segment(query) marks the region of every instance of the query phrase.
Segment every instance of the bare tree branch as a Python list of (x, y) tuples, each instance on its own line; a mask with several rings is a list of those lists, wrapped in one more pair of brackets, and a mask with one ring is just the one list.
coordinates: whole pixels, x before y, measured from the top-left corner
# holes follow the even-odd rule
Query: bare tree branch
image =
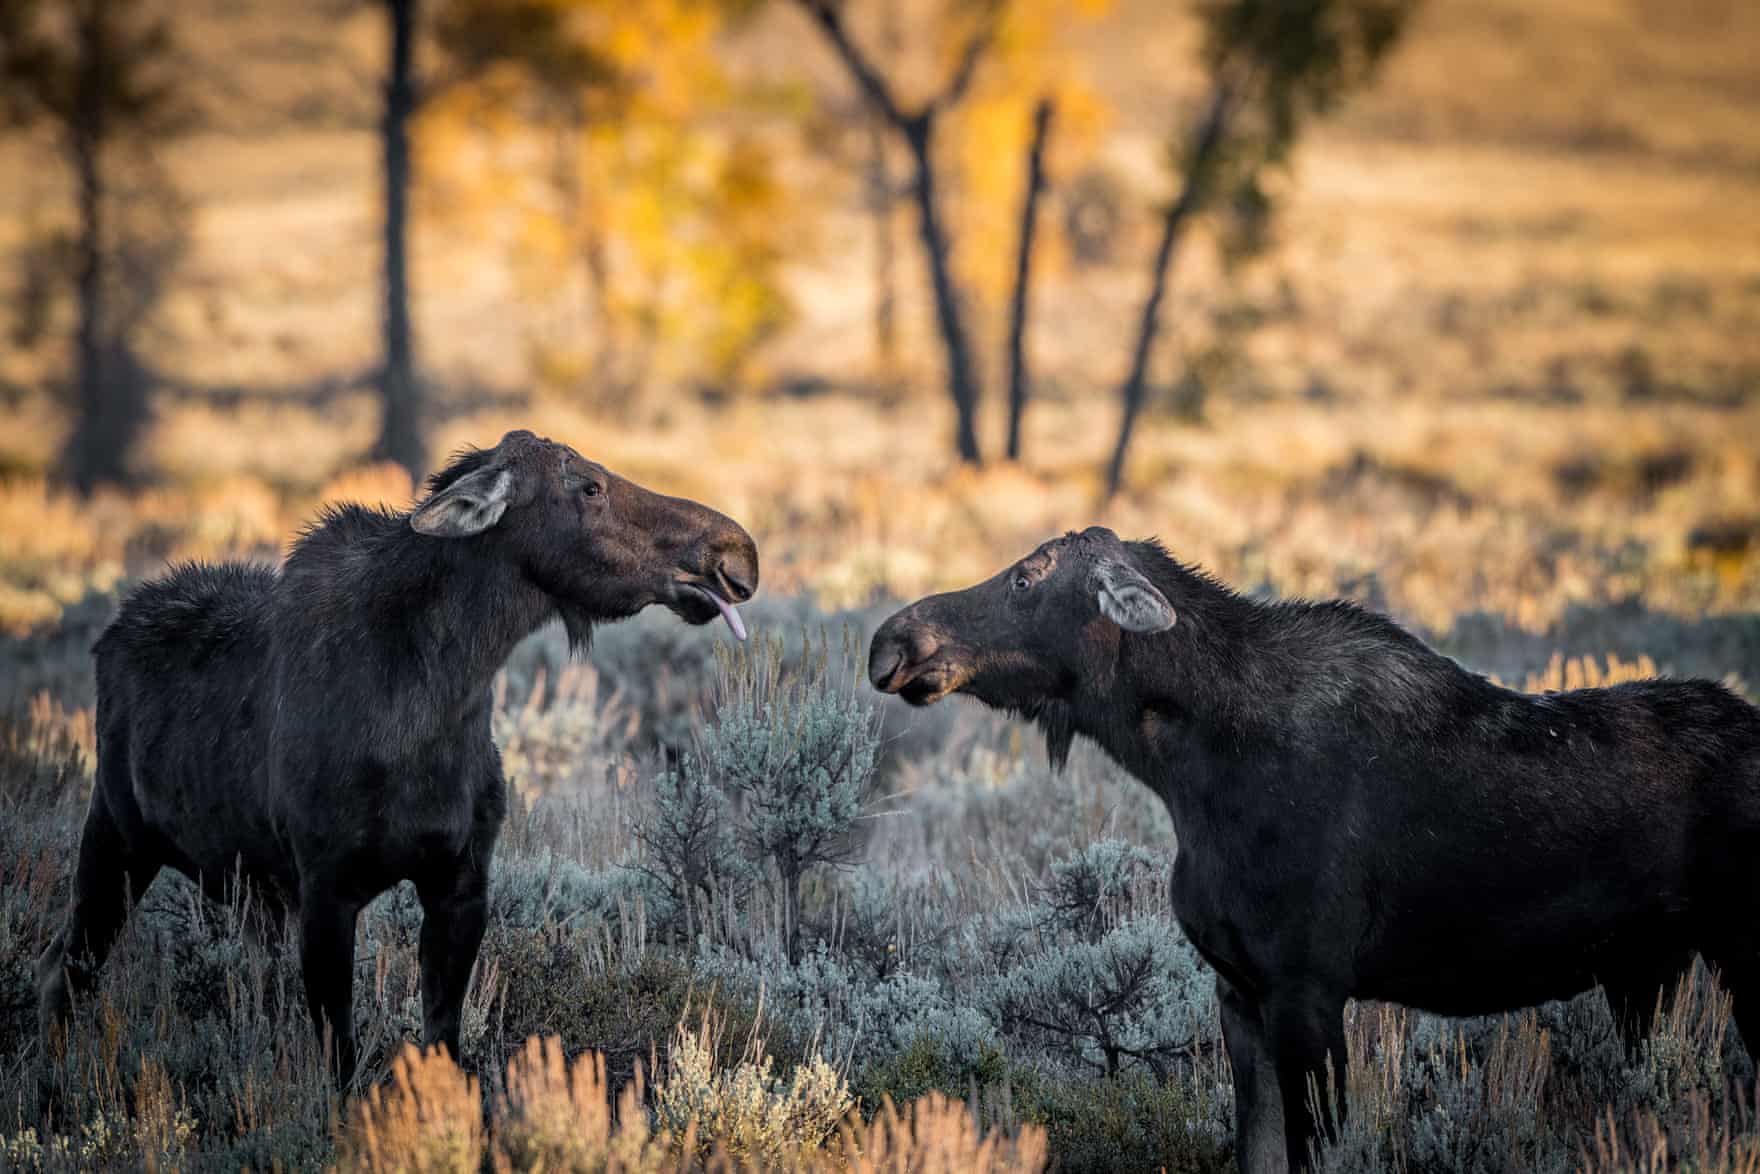
[(912, 120), (899, 104), (886, 81), (853, 41), (842, 17), (841, 4), (836, 0), (797, 0), (801, 6), (820, 26), (870, 101), (888, 122), (901, 130)]
[(1033, 249), (1040, 197), (1046, 186), (1044, 156), (1054, 110), (1051, 98), (1045, 95), (1037, 104), (1028, 156), (1026, 184), (1018, 240), (1014, 288), (1011, 298), (1007, 347), (1009, 394), (1009, 410), (1006, 458), (1018, 461), (1021, 449), (1021, 430), (1029, 384), (1025, 342)]
[(954, 72), (946, 88), (928, 104), (927, 111), (932, 115), (959, 103), (969, 89), (978, 66), (996, 36), (1006, 4), (1006, 0), (989, 0), (977, 28), (963, 49)]
[(966, 329), (961, 315), (959, 290), (950, 262), (951, 245), (937, 205), (933, 141), (938, 115), (964, 95), (986, 50), (993, 41), (1007, 0), (987, 0), (978, 28), (964, 48), (950, 82), (940, 95), (915, 110), (905, 110), (884, 78), (853, 41), (843, 19), (843, 0), (796, 0), (819, 25), (877, 114), (895, 129), (910, 151), (915, 164), (913, 190), (918, 208), (919, 236), (927, 260), (934, 303), (947, 361), (949, 393), (954, 402), (957, 419), (955, 445), (961, 459), (974, 465), (982, 461), (976, 422), (981, 388)]
[(1152, 265), (1150, 290), (1142, 310), (1130, 369), (1120, 390), (1122, 405), (1120, 430), (1107, 475), (1106, 498), (1114, 497), (1122, 484), (1124, 466), (1135, 422), (1143, 403), (1153, 345), (1157, 335), (1170, 265), (1186, 221), (1200, 207), (1209, 185), (1211, 165), (1235, 107), (1236, 91), (1228, 80), (1217, 81), (1204, 116), (1195, 134), (1182, 191), (1164, 213), (1161, 236)]

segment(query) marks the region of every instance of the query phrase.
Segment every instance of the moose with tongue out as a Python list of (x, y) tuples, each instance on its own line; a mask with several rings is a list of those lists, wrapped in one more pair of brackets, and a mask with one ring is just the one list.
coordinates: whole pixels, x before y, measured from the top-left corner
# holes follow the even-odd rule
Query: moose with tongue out
[(736, 607), (758, 587), (758, 557), (752, 538), (729, 518), (694, 502), (648, 491), (557, 443), (517, 430), (489, 450), (467, 450), (429, 481), (427, 497), (407, 514), (344, 506), (328, 510), (294, 545), (283, 567), (185, 564), (134, 591), (96, 645), (98, 763), (66, 921), (38, 963), (39, 1000), (45, 1036), (62, 1023), (73, 993), (89, 990), (135, 899), (167, 865), (195, 879), (216, 899), (245, 882), (257, 907), (298, 910), (302, 976), (312, 1017), (332, 1034), (334, 1070), (345, 1084), (355, 1069), (352, 987), (356, 915), (372, 898), (405, 878), (414, 882), (425, 914), (419, 943), (425, 1040), (458, 1051), (462, 1000), (485, 927), (491, 855), (506, 806), (505, 786), (490, 727), (492, 679), (518, 640), (559, 615), (576, 650), (585, 649), (593, 626), (659, 603), (693, 625), (723, 618), (737, 638), (746, 634)]
[[(1342, 1106), (1347, 998), (1383, 999), (1449, 1015), (1491, 1014), (1603, 987), (1628, 1048), (1641, 1042), (1651, 1014), (1699, 953), (1719, 971), (1749, 1053), (1760, 1053), (1760, 710), (1709, 680), (1652, 680), (1534, 697), (1469, 672), (1388, 620), (1346, 603), (1254, 602), (1170, 558), (1156, 542), (1127, 542), (1099, 527), (1048, 542), (983, 584), (923, 599), (889, 618), (873, 636), (868, 673), (875, 687), (921, 706), (958, 692), (1037, 721), (1058, 763), (1078, 734), (1090, 738), (1163, 799), (1179, 839), (1170, 892), (1182, 928), (1214, 972), (1235, 1089), (1238, 1164), (1246, 1172), (1305, 1166), (1317, 1134)], [(1327, 1109), (1317, 1123), (1309, 1083), (1317, 1081)]]

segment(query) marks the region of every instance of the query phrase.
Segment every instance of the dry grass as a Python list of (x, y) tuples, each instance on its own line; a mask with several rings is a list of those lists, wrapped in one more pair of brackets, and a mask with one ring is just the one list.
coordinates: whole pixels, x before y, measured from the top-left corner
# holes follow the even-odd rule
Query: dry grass
[(466, 1174), (479, 1168), (486, 1144), (478, 1085), (440, 1049), (424, 1053), (408, 1045), (393, 1065), (389, 1086), (372, 1089), (354, 1105), (350, 1126), (338, 1136), (336, 1156), (338, 1169), (425, 1174)]
[[(478, 1086), (441, 1051), (422, 1052), (409, 1046), (394, 1064), (390, 1083), (356, 1102), (348, 1125), (338, 1136), (335, 1168), (416, 1174), (470, 1174), (488, 1160), (497, 1172), (566, 1170), (615, 1174), (669, 1171), (715, 1174), (772, 1169), (809, 1174), (1003, 1174), (1044, 1170), (1047, 1160), (1045, 1132), (1028, 1125), (1012, 1138), (979, 1130), (968, 1106), (935, 1093), (901, 1111), (887, 1101), (870, 1124), (855, 1114), (821, 1145), (798, 1146), (783, 1156), (727, 1147), (732, 1138), (705, 1133), (700, 1146), (695, 1120), (678, 1135), (650, 1130), (639, 1078), (614, 1095), (602, 1055), (590, 1051), (568, 1062), (556, 1040), (532, 1038), (510, 1063), (492, 1124), (485, 1124)], [(666, 1083), (656, 1091), (660, 1105), (669, 1104)]]
[[(1637, 598), (1682, 614), (1760, 607), (1760, 147), (1760, 97), (1750, 77), (1760, 18), (1740, 0), (1573, 0), (1555, 5), (1439, 0), (1425, 5), (1380, 82), (1302, 146), (1284, 194), (1277, 249), (1250, 270), (1225, 276), (1203, 232), (1181, 253), (1155, 384), (1201, 369), (1210, 392), (1201, 427), (1154, 406), (1135, 450), (1126, 496), (1103, 508), (1098, 491), (1157, 205), (1169, 191), (1162, 150), (1194, 80), (1141, 45), (1185, 43), (1154, 0), (1121, 0), (1107, 19), (1082, 25), (1077, 46), (1112, 112), (1093, 165), (1120, 185), (1124, 222), (1113, 262), (1046, 265), (1035, 298), (1035, 393), (1023, 467), (954, 468), (931, 316), (912, 249), (901, 253), (902, 364), (877, 371), (869, 335), (871, 242), (854, 176), (805, 151), (789, 161), (822, 245), (789, 269), (799, 320), (767, 353), (766, 368), (838, 389), (810, 399), (753, 395), (716, 408), (677, 386), (597, 411), (538, 391), (523, 406), (472, 411), (455, 402), (434, 437), (436, 452), (526, 425), (566, 440), (639, 480), (716, 503), (749, 525), (764, 549), (766, 590), (810, 590), (831, 604), (970, 583), (1054, 532), (1100, 520), (1130, 534), (1155, 534), (1234, 581), (1306, 594), (1359, 593), (1438, 629), (1463, 612), (1489, 609), (1542, 629), (1573, 604)], [(374, 357), (373, 144), (367, 120), (342, 126), (255, 125), (251, 135), (193, 135), (168, 157), (193, 206), (191, 252), (146, 343), (152, 363), (188, 382), (268, 390), (236, 404), (184, 396), (161, 402), (137, 462), (154, 489), (79, 505), (43, 484), (65, 426), (50, 378), (66, 368), (62, 340), (0, 354), (8, 426), (0, 434), (0, 627), (14, 632), (52, 621), (70, 601), (172, 558), (274, 552), (321, 501), (342, 496), (402, 505), (409, 489), (396, 472), (361, 468), (376, 425), (372, 397), (354, 391), (321, 412), (274, 393), (369, 368)], [(416, 238), (415, 306), (424, 365), (441, 385), (470, 391), (542, 388), (530, 334), (558, 310), (522, 294), (498, 230), (424, 204)], [(734, 61), (789, 61), (832, 94), (837, 76), (796, 23), (770, 14), (740, 32)], [(20, 241), (61, 214), (62, 195), (25, 143), (1, 147), (33, 181), (0, 202), (0, 243)], [(242, 27), (223, 6), (195, 4), (185, 12), (197, 51), (225, 57), (285, 16), (270, 5)], [(1000, 436), (1000, 299), (973, 291), (972, 322), (993, 391), (983, 409), (986, 438)], [(314, 101), (365, 111), (348, 79), (308, 70)], [(357, 51), (374, 44), (375, 25), (362, 16), (335, 33)]]
[[(683, 1164), (666, 1134), (652, 1135), (642, 1101), (640, 1073), (614, 1101), (602, 1054), (585, 1053), (569, 1064), (558, 1040), (532, 1038), (509, 1065), (496, 1136), (494, 1162), (497, 1170), (643, 1171), (679, 1167)], [(679, 1148), (684, 1154), (693, 1151), (688, 1134)]]
[(1659, 1174), (1684, 1169), (1713, 1174), (1760, 1174), (1760, 1135), (1739, 1133), (1742, 1109), (1727, 1102), (1718, 1106), (1702, 1096), (1691, 1103), (1689, 1127), (1678, 1137), (1671, 1137), (1669, 1130), (1652, 1114), (1641, 1114), (1627, 1130), (1621, 1130), (1611, 1116), (1598, 1125), (1593, 1151), (1583, 1162), (1583, 1174)]
[(844, 1168), (857, 1174), (999, 1174), (1012, 1171), (1040, 1171), (1049, 1164), (1045, 1131), (1029, 1125), (1012, 1138), (993, 1132), (986, 1136), (977, 1126), (968, 1107), (937, 1092), (914, 1102), (902, 1113), (888, 1099), (872, 1122), (847, 1126), (843, 1141)]
[(1607, 656), (1604, 666), (1591, 657), (1567, 658), (1555, 652), (1546, 668), (1527, 677), (1522, 690), (1531, 693), (1604, 687), (1654, 678), (1658, 675), (1657, 667), (1647, 655), (1640, 655), (1635, 662), (1622, 661), (1616, 654)]
[[(1474, 1036), (1448, 1020), (1426, 1024), (1419, 1015), (1389, 1004), (1361, 1004), (1347, 1015), (1349, 1119), (1337, 1140), (1323, 1151), (1322, 1169), (1460, 1170), (1555, 1168), (1562, 1151), (1577, 1147), (1585, 1172), (1658, 1171), (1668, 1168), (1751, 1173), (1760, 1159), (1752, 1094), (1722, 1066), (1732, 1030), (1728, 996), (1700, 975), (1682, 978), (1637, 1056), (1626, 1057), (1611, 1037), (1600, 1055), (1582, 1039), (1583, 1022), (1553, 1008), (1506, 1015), (1485, 1034), (1485, 1021), (1473, 1025)], [(1574, 1048), (1560, 1045), (1574, 1035)]]
[[(461, 418), (440, 429), (438, 448), (490, 443), (515, 424), (548, 433), (655, 487), (709, 501), (744, 522), (764, 549), (766, 592), (811, 592), (829, 606), (863, 602), (876, 593), (902, 598), (975, 581), (1063, 529), (1102, 521), (1127, 535), (1159, 534), (1179, 557), (1203, 563), (1233, 582), (1307, 595), (1356, 594), (1440, 630), (1465, 611), (1497, 611), (1540, 630), (1569, 606), (1641, 598), (1653, 608), (1689, 614), (1760, 607), (1760, 475), (1749, 438), (1760, 433), (1760, 404), (1739, 410), (1581, 405), (1567, 410), (1502, 401), (1316, 405), (1298, 401), (1216, 405), (1202, 429), (1155, 422), (1144, 432), (1128, 493), (1103, 508), (1098, 477), (1111, 417), (1088, 404), (1044, 402), (1030, 420), (1028, 465), (949, 469), (935, 401), (898, 414), (850, 397), (760, 401), (716, 409), (685, 403), (614, 426), (559, 403)], [(107, 493), (83, 505), (30, 475), (0, 482), (0, 624), (14, 632), (52, 621), (69, 602), (176, 558), (276, 553), (323, 501), (350, 498), (388, 505), (407, 504), (411, 488), (400, 473), (356, 464), (358, 448), (304, 446), (305, 480), (278, 488), (247, 474), (167, 483), (132, 497)], [(1741, 535), (1708, 554), (1701, 533), (1716, 525)]]

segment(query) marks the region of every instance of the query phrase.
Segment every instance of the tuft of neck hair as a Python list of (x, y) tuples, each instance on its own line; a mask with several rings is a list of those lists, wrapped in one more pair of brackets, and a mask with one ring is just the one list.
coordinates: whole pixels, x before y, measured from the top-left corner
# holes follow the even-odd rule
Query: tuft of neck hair
[(1143, 760), (1145, 717), (1155, 713), (1200, 731), (1218, 744), (1312, 744), (1341, 717), (1381, 733), (1421, 734), (1426, 724), (1480, 709), (1506, 691), (1428, 646), (1393, 621), (1348, 601), (1253, 600), (1200, 568), (1175, 560), (1157, 541), (1128, 543), (1132, 563), (1176, 609), (1180, 621), (1164, 632), (1123, 635), (1116, 663), (1084, 676), (1071, 700), (1051, 700), (1022, 715), (1035, 721), (1044, 734), (1053, 766), (1064, 766), (1076, 733), (1091, 737), (1120, 761)]

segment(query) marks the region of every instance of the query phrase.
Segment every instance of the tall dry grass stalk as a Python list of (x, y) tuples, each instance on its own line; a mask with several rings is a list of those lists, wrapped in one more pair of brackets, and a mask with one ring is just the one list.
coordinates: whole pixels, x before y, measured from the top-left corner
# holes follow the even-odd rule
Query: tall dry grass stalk
[(1566, 658), (1561, 653), (1555, 651), (1544, 671), (1528, 674), (1522, 689), (1528, 693), (1606, 687), (1623, 683), (1653, 678), (1658, 675), (1658, 667), (1648, 655), (1640, 655), (1635, 662), (1622, 661), (1616, 654), (1608, 654), (1604, 666), (1589, 656)]
[(847, 1126), (842, 1136), (842, 1164), (820, 1165), (818, 1169), (845, 1169), (854, 1174), (1002, 1174), (1045, 1170), (1049, 1159), (1046, 1131), (1036, 1126), (1025, 1126), (1012, 1138), (993, 1132), (986, 1136), (980, 1130), (968, 1106), (936, 1092), (917, 1100), (901, 1113), (888, 1097), (871, 1123)]
[(1641, 1112), (1623, 1129), (1610, 1111), (1597, 1123), (1593, 1148), (1584, 1158), (1581, 1174), (1665, 1174), (1684, 1170), (1707, 1174), (1760, 1174), (1760, 1136), (1750, 1130), (1760, 1112), (1760, 1099), (1751, 1105), (1729, 1096), (1716, 1103), (1708, 1096), (1698, 1094), (1688, 1101), (1686, 1127), (1670, 1130), (1655, 1113)]
[[(900, 1111), (888, 1098), (870, 1123), (853, 1114), (821, 1143), (760, 1152), (731, 1138), (699, 1137), (697, 1121), (689, 1121), (679, 1134), (652, 1129), (639, 1076), (614, 1095), (602, 1054), (590, 1051), (568, 1062), (557, 1039), (533, 1037), (510, 1062), (492, 1123), (485, 1123), (479, 1087), (442, 1050), (423, 1052), (408, 1047), (393, 1066), (390, 1084), (361, 1098), (337, 1139), (335, 1169), (416, 1174), (473, 1174), (487, 1162), (497, 1172), (571, 1171), (580, 1174), (737, 1174), (768, 1169), (810, 1174), (1034, 1174), (1047, 1166), (1048, 1144), (1044, 1129), (1026, 1125), (1014, 1136), (982, 1132), (967, 1105), (934, 1092)], [(731, 1087), (751, 1083), (751, 1074), (735, 1070)], [(669, 1098), (664, 1080), (656, 1100)], [(674, 1109), (683, 1101), (674, 1089)]]
[(50, 745), (62, 740), (76, 750), (79, 756), (79, 769), (88, 773), (96, 764), (95, 709), (67, 705), (44, 689), (33, 695), (29, 704), (29, 721), (33, 730)]
[(481, 1167), (486, 1141), (478, 1084), (452, 1061), (443, 1048), (423, 1052), (410, 1044), (393, 1064), (389, 1086), (372, 1089), (354, 1105), (349, 1124), (337, 1138), (336, 1168), (397, 1174), (474, 1174)]
[(1349, 1116), (1338, 1138), (1320, 1151), (1320, 1169), (1337, 1172), (1580, 1168), (1591, 1174), (1688, 1170), (1760, 1174), (1760, 1107), (1753, 1088), (1731, 1080), (1726, 1049), (1732, 1029), (1732, 1000), (1702, 972), (1685, 976), (1658, 1002), (1653, 1029), (1638, 1049), (1626, 1054), (1610, 1033), (1604, 1050), (1559, 1048), (1553, 1032), (1564, 1022), (1545, 1010), (1529, 1010), (1494, 1023), (1446, 1023), (1386, 1004), (1358, 1004), (1347, 1019)]
[(603, 1054), (590, 1051), (568, 1064), (558, 1039), (532, 1037), (508, 1065), (505, 1094), (500, 1098), (492, 1161), (497, 1171), (655, 1171), (680, 1168), (678, 1153), (693, 1153), (695, 1138), (689, 1130), (676, 1148), (670, 1135), (651, 1132), (643, 1101), (641, 1070), (614, 1100)]
[(1520, 1161), (1520, 1147), (1537, 1131), (1545, 1109), (1542, 1097), (1552, 1066), (1552, 1038), (1532, 1011), (1506, 1017), (1484, 1055), (1475, 1055), (1463, 1033), (1454, 1029), (1428, 1050), (1413, 1049), (1413, 1017), (1405, 1008), (1379, 1004), (1359, 1007), (1347, 1023), (1346, 1092), (1350, 1115), (1337, 1148), (1322, 1155), (1324, 1168), (1339, 1170), (1381, 1166), (1400, 1171), (1425, 1169), (1434, 1155), (1414, 1152), (1411, 1117), (1413, 1103), (1428, 1102), (1452, 1119), (1449, 1158), (1461, 1168), (1477, 1169), (1488, 1156), (1502, 1152), (1511, 1163)]

